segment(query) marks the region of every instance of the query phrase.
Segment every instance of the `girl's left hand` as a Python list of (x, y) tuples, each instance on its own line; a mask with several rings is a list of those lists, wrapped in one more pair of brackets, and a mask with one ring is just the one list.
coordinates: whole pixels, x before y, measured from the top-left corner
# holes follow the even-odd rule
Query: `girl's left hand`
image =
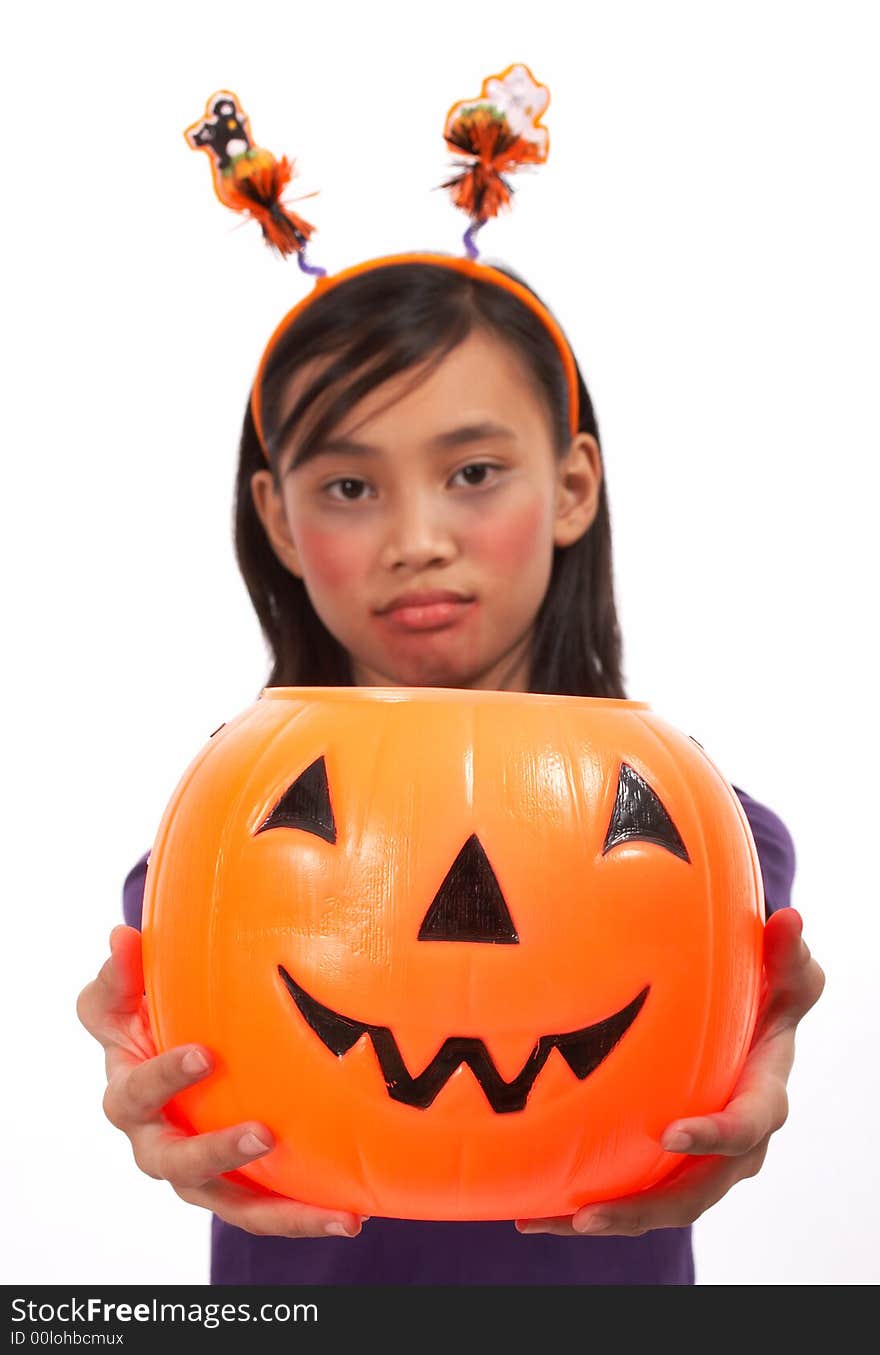
[(741, 1075), (726, 1108), (717, 1114), (673, 1122), (662, 1135), (661, 1146), (668, 1151), (689, 1153), (696, 1161), (684, 1161), (656, 1186), (638, 1193), (584, 1207), (571, 1216), (515, 1221), (521, 1233), (550, 1233), (563, 1236), (592, 1235), (638, 1236), (652, 1229), (688, 1226), (722, 1198), (737, 1181), (757, 1174), (763, 1164), (771, 1135), (783, 1125), (788, 1114), (787, 1082), (793, 1061), (796, 1025), (822, 995), (826, 977), (802, 939), (802, 918), (789, 906), (769, 916), (764, 929), (764, 986), (753, 1040)]

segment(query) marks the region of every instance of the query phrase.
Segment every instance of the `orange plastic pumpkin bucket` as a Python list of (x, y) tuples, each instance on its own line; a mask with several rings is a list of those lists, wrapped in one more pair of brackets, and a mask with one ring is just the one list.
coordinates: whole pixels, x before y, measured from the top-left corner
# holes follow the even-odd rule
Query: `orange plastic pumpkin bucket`
[(217, 731), (188, 767), (164, 813), (148, 864), (143, 925), (146, 991), (158, 1049), (197, 1040), (215, 1052), (216, 1072), (175, 1100), (174, 1111), (199, 1133), (254, 1117), (271, 1128), (278, 1146), (243, 1171), (265, 1188), (321, 1206), (389, 1217), (474, 1220), (557, 1215), (654, 1184), (681, 1159), (660, 1149), (658, 1136), (672, 1119), (717, 1111), (729, 1097), (750, 1045), (759, 999), (764, 902), (759, 864), (750, 828), (735, 792), (700, 746), (637, 701), (459, 689), (453, 688), (265, 688), (257, 702)]

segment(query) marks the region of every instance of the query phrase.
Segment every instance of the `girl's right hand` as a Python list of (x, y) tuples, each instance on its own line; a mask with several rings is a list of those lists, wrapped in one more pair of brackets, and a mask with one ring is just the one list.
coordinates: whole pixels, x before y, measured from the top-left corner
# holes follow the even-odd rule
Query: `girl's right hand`
[(76, 1013), (88, 1032), (104, 1046), (108, 1085), (102, 1106), (109, 1121), (129, 1137), (137, 1166), (152, 1178), (167, 1180), (182, 1199), (210, 1210), (226, 1222), (254, 1234), (290, 1237), (356, 1236), (366, 1216), (324, 1209), (262, 1192), (242, 1178), (242, 1185), (223, 1177), (266, 1153), (274, 1146), (270, 1132), (258, 1122), (247, 1122), (216, 1132), (193, 1135), (178, 1129), (163, 1112), (163, 1106), (177, 1093), (207, 1076), (212, 1068), (209, 1050), (197, 1045), (181, 1046), (157, 1055), (150, 1027), (144, 989), (140, 931), (118, 925), (110, 934), (111, 955), (95, 978), (80, 992)]

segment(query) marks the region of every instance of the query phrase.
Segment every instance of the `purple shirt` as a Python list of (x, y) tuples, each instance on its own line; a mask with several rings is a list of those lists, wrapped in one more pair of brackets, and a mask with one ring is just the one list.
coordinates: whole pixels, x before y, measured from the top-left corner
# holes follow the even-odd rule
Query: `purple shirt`
[[(576, 1284), (694, 1284), (691, 1227), (653, 1230), (638, 1237), (562, 1237), (546, 1234), (519, 1235), (512, 1221), (413, 1221), (371, 1217), (356, 1238), (278, 1238), (253, 1235), (212, 1216), (211, 1284), (503, 1284), (507, 1285)], [(751, 826), (761, 866), (767, 914), (789, 905), (795, 866), (794, 844), (780, 817), (734, 786)], [(148, 850), (128, 873), (123, 888), (123, 916), (128, 924), (140, 929)]]

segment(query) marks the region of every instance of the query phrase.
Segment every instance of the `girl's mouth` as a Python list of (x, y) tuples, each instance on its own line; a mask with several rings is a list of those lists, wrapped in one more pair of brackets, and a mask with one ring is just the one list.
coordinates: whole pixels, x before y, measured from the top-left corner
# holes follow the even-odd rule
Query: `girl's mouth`
[(393, 629), (406, 632), (432, 630), (452, 625), (462, 618), (470, 608), (476, 605), (476, 599), (457, 601), (445, 601), (419, 606), (403, 606), (379, 615), (379, 620), (387, 624)]

